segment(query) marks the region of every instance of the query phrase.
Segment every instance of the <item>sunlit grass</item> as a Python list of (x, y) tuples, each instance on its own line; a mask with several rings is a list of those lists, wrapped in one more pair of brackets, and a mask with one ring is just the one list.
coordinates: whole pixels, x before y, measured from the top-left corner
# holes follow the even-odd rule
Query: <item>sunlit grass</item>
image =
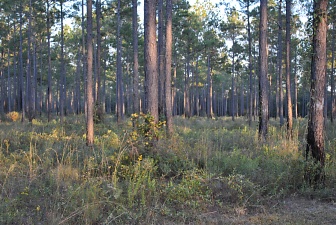
[(266, 142), (259, 142), (256, 120), (250, 128), (245, 118), (237, 118), (234, 122), (229, 118), (208, 119), (195, 117), (190, 119), (175, 118), (175, 135), (166, 140), (164, 127), (155, 132), (155, 136), (160, 138), (156, 141), (151, 143), (153, 136), (140, 130), (134, 130), (130, 119), (118, 125), (113, 117), (105, 117), (105, 122), (95, 125), (95, 146), (89, 149), (85, 144), (85, 122), (83, 117), (71, 116), (61, 126), (57, 120), (47, 123), (45, 118), (36, 120), (31, 123), (9, 122), (0, 122), (0, 200), (1, 224), (128, 224), (154, 224), (160, 221), (170, 221), (180, 223), (196, 222), (200, 212), (206, 212), (210, 208), (238, 214), (245, 213), (252, 207), (265, 204), (271, 199), (279, 199), (293, 194), (332, 198), (336, 182), (336, 130), (332, 124), (328, 122), (326, 132), (326, 184), (322, 191), (311, 191), (304, 182), (306, 120), (300, 118), (294, 122), (293, 140), (288, 140), (285, 127), (279, 128), (278, 121), (270, 120), (269, 135)]

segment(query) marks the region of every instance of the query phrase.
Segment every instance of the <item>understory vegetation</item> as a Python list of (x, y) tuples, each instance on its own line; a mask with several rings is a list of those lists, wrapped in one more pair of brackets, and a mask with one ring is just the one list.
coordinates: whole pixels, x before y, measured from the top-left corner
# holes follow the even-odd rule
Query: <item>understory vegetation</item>
[(198, 117), (187, 119), (179, 117), (175, 118), (175, 133), (171, 138), (166, 138), (164, 122), (154, 126), (152, 118), (147, 115), (134, 115), (122, 124), (117, 124), (114, 117), (106, 117), (104, 123), (100, 123), (95, 126), (95, 144), (93, 148), (85, 146), (85, 117), (67, 117), (63, 126), (56, 120), (47, 123), (44, 119), (26, 123), (4, 119), (0, 124), (0, 224), (187, 224), (210, 220), (212, 212), (237, 216), (249, 214), (276, 205), (278, 201), (294, 195), (310, 199), (317, 199), (330, 202), (336, 200), (336, 127), (327, 121), (326, 138), (326, 151), (325, 184), (320, 187), (311, 187), (305, 183), (304, 174), (313, 163), (306, 162), (304, 156), (307, 119), (296, 119), (293, 140), (286, 139), (286, 127), (280, 128), (277, 121), (270, 121), (268, 140), (262, 144), (258, 139), (257, 121), (248, 126), (245, 118), (237, 118), (234, 122), (229, 118), (207, 119)]

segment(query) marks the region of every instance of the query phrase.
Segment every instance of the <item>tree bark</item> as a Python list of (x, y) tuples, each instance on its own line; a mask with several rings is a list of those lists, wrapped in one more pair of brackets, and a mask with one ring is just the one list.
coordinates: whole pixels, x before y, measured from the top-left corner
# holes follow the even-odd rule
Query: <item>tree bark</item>
[(291, 59), (290, 55), (291, 51), (291, 36), (290, 31), (291, 27), (290, 23), (291, 15), (291, 0), (286, 0), (286, 87), (287, 107), (287, 134), (288, 138), (292, 138), (293, 126), (292, 110), (291, 89)]
[(92, 146), (94, 142), (94, 133), (93, 112), (93, 85), (92, 76), (93, 70), (92, 72), (93, 56), (92, 35), (92, 0), (87, 0), (87, 88), (86, 95), (87, 101), (86, 99), (87, 104), (86, 108), (87, 108), (87, 122), (86, 126), (87, 130), (86, 141), (87, 146)]
[(96, 104), (100, 109), (97, 111), (102, 112), (103, 112), (101, 103), (101, 44), (102, 40), (101, 35), (101, 27), (100, 23), (101, 15), (101, 0), (97, 0), (96, 3), (96, 16), (97, 36), (97, 40), (96, 59), (97, 60), (96, 67), (96, 73), (97, 71), (96, 78), (97, 76), (96, 83)]
[(210, 60), (210, 56), (208, 53), (207, 60), (207, 64), (208, 68), (207, 73), (207, 116), (208, 118), (212, 118), (213, 116), (212, 99), (213, 101), (212, 94), (212, 84), (211, 69)]
[(165, 60), (166, 58), (165, 67), (165, 95), (166, 111), (167, 131), (169, 136), (171, 136), (173, 132), (173, 128), (172, 107), (172, 97), (171, 76), (172, 54), (172, 0), (167, 0), (166, 5), (166, 43)]
[(139, 74), (138, 70), (139, 66), (138, 57), (138, 24), (137, 5), (137, 0), (132, 0), (133, 10), (132, 18), (133, 38), (133, 112), (139, 114), (140, 112), (140, 105), (139, 86)]
[(259, 39), (259, 63), (260, 67), (259, 80), (259, 103), (260, 101), (259, 109), (260, 113), (259, 118), (259, 137), (265, 141), (267, 135), (268, 129), (268, 120), (269, 116), (268, 107), (268, 93), (267, 89), (268, 85), (267, 72), (268, 74), (267, 63), (267, 57), (268, 53), (267, 46), (267, 0), (260, 0), (260, 21), (259, 30), (260, 34)]
[(282, 21), (281, 12), (282, 4), (282, 0), (279, 0), (278, 19), (279, 28), (278, 33), (278, 54), (277, 52), (278, 57), (277, 61), (278, 65), (278, 80), (279, 88), (278, 86), (279, 94), (279, 108), (278, 106), (280, 121), (280, 126), (283, 126), (284, 122), (283, 109), (283, 97), (282, 78), (282, 28)]
[(52, 121), (51, 120), (52, 101), (52, 83), (51, 64), (51, 44), (50, 40), (51, 36), (50, 25), (50, 7), (49, 0), (47, 0), (47, 29), (48, 53), (48, 74), (47, 97), (47, 108), (48, 122)]
[[(231, 70), (232, 72), (232, 76), (231, 93), (231, 107), (232, 117), (232, 121), (236, 120), (235, 119), (235, 54), (234, 50), (233, 50), (232, 55), (232, 66)], [(233, 39), (233, 44), (234, 46), (235, 42)], [(233, 46), (232, 48), (233, 49)]]
[(334, 79), (334, 69), (335, 51), (335, 39), (336, 37), (335, 22), (333, 22), (332, 27), (333, 28), (332, 33), (332, 45), (331, 52), (332, 50), (331, 65), (331, 111), (330, 115), (331, 117), (331, 121), (333, 124), (334, 104), (335, 106), (334, 99), (335, 86)]
[(22, 32), (23, 20), (23, 10), (22, 1), (20, 1), (20, 23), (19, 27), (20, 45), (19, 53), (20, 69), (20, 93), (21, 107), (22, 113), (21, 122), (24, 122), (25, 116), (25, 110), (26, 112), (25, 103), (25, 93), (24, 88), (23, 67), (23, 36)]
[(252, 81), (253, 77), (252, 68), (252, 37), (251, 32), (250, 13), (249, 9), (250, 5), (250, 1), (248, 0), (247, 3), (247, 18), (248, 26), (247, 30), (248, 34), (248, 42), (249, 66), (249, 117), (248, 115), (249, 126), (251, 126), (252, 122), (253, 101), (253, 85)]
[(164, 89), (165, 84), (165, 80), (164, 61), (164, 54), (165, 56), (164, 49), (164, 26), (163, 5), (163, 0), (158, 0), (158, 62), (159, 90), (159, 97), (158, 95), (159, 101), (159, 116), (164, 115), (165, 115), (165, 97), (164, 99), (165, 93), (165, 87)]
[(308, 160), (311, 156), (318, 166), (311, 171), (307, 171), (307, 178), (310, 183), (317, 184), (324, 182), (324, 176), (323, 169), (325, 161), (324, 142), (324, 127), (323, 108), (325, 99), (325, 95), (324, 88), (325, 90), (326, 52), (327, 20), (327, 10), (328, 0), (318, 0), (314, 2), (313, 36), (313, 48), (311, 74), (311, 86), (310, 109), (308, 125), (306, 157)]
[(123, 98), (123, 89), (122, 70), (122, 63), (121, 59), (122, 55), (122, 40), (120, 32), (121, 22), (120, 14), (121, 8), (120, 4), (121, 4), (120, 0), (118, 0), (117, 19), (118, 23), (117, 21), (117, 94), (117, 118), (118, 122), (120, 122), (125, 119), (124, 118), (123, 107), (124, 103)]
[(144, 35), (145, 69), (145, 75), (147, 78), (147, 91), (148, 111), (154, 118), (155, 123), (157, 123), (159, 119), (158, 110), (158, 75), (157, 54), (156, 31), (156, 0), (144, 0)]
[(60, 107), (59, 112), (60, 110), (60, 121), (62, 125), (64, 121), (65, 110), (66, 96), (66, 79), (65, 70), (64, 51), (64, 29), (63, 3), (64, 0), (61, 0), (61, 24), (61, 50), (60, 61), (61, 65), (60, 80), (59, 93), (60, 91), (59, 99)]

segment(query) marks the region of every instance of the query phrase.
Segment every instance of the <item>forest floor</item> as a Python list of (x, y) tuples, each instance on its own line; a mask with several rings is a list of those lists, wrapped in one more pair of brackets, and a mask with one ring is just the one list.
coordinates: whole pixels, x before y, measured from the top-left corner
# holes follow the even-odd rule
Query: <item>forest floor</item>
[[(200, 214), (197, 221), (189, 224), (233, 224), (252, 225), (256, 224), (265, 225), (265, 224), (284, 225), (294, 224), (301, 225), (336, 225), (336, 202), (334, 201), (329, 202), (318, 200), (314, 200), (298, 197), (291, 197), (282, 200), (275, 201), (266, 206), (267, 205), (257, 205), (248, 209), (241, 207), (236, 208), (231, 212), (227, 212), (214, 209), (206, 213)], [(176, 224), (176, 223), (167, 222), (164, 224)]]
[(155, 125), (149, 115), (134, 115), (119, 125), (113, 117), (107, 117), (103, 122), (95, 124), (95, 144), (92, 148), (85, 145), (85, 123), (84, 116), (67, 117), (68, 122), (61, 125), (57, 119), (49, 122), (44, 118), (34, 120), (30, 123), (9, 120), (5, 118), (0, 124), (0, 224), (86, 224), (124, 224), (130, 225), (165, 224), (169, 225), (178, 224), (218, 224), (273, 224), (336, 225), (336, 127), (328, 122), (325, 131), (325, 147), (326, 157), (324, 170), (325, 180), (323, 185), (317, 184), (313, 187), (306, 182), (305, 175), (316, 172), (316, 163), (305, 159), (304, 155), (307, 120), (302, 118), (295, 120), (293, 140), (289, 140), (285, 128), (279, 127), (278, 121), (270, 120), (267, 142), (260, 142), (258, 135), (258, 124), (255, 120), (250, 128), (247, 124), (246, 118), (237, 118), (235, 122), (228, 118), (209, 119), (200, 117), (189, 118), (174, 117), (175, 133), (172, 137), (166, 137), (164, 123)]

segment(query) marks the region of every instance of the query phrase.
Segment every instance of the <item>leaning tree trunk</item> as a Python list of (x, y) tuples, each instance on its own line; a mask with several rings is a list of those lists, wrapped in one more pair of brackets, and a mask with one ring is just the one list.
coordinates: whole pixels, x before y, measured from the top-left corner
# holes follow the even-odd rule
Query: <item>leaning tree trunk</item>
[(260, 113), (259, 118), (259, 135), (264, 141), (267, 135), (268, 129), (268, 120), (269, 116), (268, 107), (268, 93), (267, 89), (268, 85), (267, 72), (268, 74), (267, 67), (267, 51), (268, 53), (267, 46), (267, 0), (260, 0), (260, 17), (259, 34), (260, 32), (259, 41), (259, 55), (260, 59), (259, 64), (260, 64), (259, 83), (259, 100), (260, 104), (259, 109)]
[(309, 183), (314, 185), (323, 183), (324, 179), (324, 175), (323, 168), (325, 163), (324, 140), (324, 128), (323, 108), (325, 99), (325, 95), (324, 88), (325, 90), (326, 52), (327, 20), (327, 8), (328, 0), (319, 0), (314, 2), (313, 37), (313, 48), (311, 74), (311, 88), (310, 107), (308, 125), (306, 157), (308, 160), (311, 156), (317, 165), (316, 167), (310, 168), (312, 170), (306, 170), (306, 178), (308, 179)]

